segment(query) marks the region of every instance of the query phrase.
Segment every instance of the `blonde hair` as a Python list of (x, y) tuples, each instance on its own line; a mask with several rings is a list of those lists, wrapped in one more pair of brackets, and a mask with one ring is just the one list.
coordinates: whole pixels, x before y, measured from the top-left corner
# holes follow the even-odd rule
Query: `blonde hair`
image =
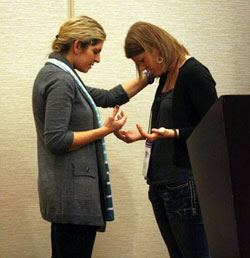
[(102, 26), (98, 22), (91, 18), (87, 16), (79, 16), (77, 17), (71, 18), (64, 22), (60, 27), (58, 34), (54, 40), (52, 44), (52, 48), (53, 52), (62, 53), (66, 53), (70, 49), (70, 45), (76, 40), (80, 40), (82, 44), (82, 48), (86, 48), (89, 45), (95, 45), (102, 41), (106, 40), (106, 34)]
[[(171, 35), (166, 31), (155, 25), (145, 22), (137, 22), (131, 26), (129, 30), (125, 39), (125, 46), (124, 46), (126, 57), (129, 58), (133, 57), (144, 52), (144, 51), (151, 52), (153, 47), (159, 51), (159, 55), (163, 58), (163, 68), (167, 70), (170, 65), (179, 58), (189, 54), (188, 50), (182, 45)], [(137, 70), (140, 75), (141, 73), (137, 64)]]

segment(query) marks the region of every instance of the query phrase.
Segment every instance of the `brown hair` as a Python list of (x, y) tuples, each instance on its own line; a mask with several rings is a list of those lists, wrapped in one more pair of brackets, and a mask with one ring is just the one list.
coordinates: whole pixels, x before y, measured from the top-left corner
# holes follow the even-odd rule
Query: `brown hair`
[[(126, 57), (129, 58), (133, 57), (144, 52), (144, 51), (151, 52), (153, 47), (159, 51), (159, 55), (163, 58), (163, 68), (167, 70), (170, 65), (181, 56), (184, 56), (189, 54), (188, 50), (182, 45), (171, 35), (166, 31), (155, 25), (145, 22), (137, 22), (131, 26), (129, 30), (125, 39), (125, 46), (124, 46)], [(137, 70), (140, 75), (141, 73), (137, 65)]]
[(87, 16), (79, 16), (67, 20), (61, 25), (58, 34), (52, 44), (52, 48), (53, 52), (62, 53), (66, 53), (70, 49), (70, 45), (76, 40), (80, 40), (82, 45), (83, 49), (90, 45), (95, 45), (102, 41), (106, 40), (106, 34), (102, 26), (98, 22), (91, 18)]

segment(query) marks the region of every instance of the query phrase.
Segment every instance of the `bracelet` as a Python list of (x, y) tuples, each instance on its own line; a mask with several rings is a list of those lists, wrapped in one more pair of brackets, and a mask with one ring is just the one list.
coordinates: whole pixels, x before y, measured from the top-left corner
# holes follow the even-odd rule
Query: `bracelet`
[(154, 81), (155, 77), (150, 75), (150, 73), (146, 71), (142, 73), (147, 76), (147, 78), (148, 84), (152, 84)]
[(172, 130), (174, 131), (175, 138), (178, 138), (177, 131), (174, 127)]

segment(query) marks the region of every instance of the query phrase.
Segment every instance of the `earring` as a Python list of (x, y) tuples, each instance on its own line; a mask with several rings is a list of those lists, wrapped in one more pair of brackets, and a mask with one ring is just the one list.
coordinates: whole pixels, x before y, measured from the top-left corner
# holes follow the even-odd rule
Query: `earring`
[(162, 58), (161, 56), (157, 58), (157, 63), (159, 64), (163, 63), (163, 56)]

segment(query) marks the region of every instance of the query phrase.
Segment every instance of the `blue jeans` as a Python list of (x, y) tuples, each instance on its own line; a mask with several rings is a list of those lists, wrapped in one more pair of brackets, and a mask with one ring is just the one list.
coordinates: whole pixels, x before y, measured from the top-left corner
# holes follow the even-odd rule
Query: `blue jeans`
[(199, 204), (193, 180), (187, 182), (179, 184), (180, 183), (172, 183), (159, 186), (150, 186), (149, 191), (149, 199), (152, 203), (154, 214), (162, 236), (168, 249), (171, 258), (210, 258), (206, 235), (203, 222)]

